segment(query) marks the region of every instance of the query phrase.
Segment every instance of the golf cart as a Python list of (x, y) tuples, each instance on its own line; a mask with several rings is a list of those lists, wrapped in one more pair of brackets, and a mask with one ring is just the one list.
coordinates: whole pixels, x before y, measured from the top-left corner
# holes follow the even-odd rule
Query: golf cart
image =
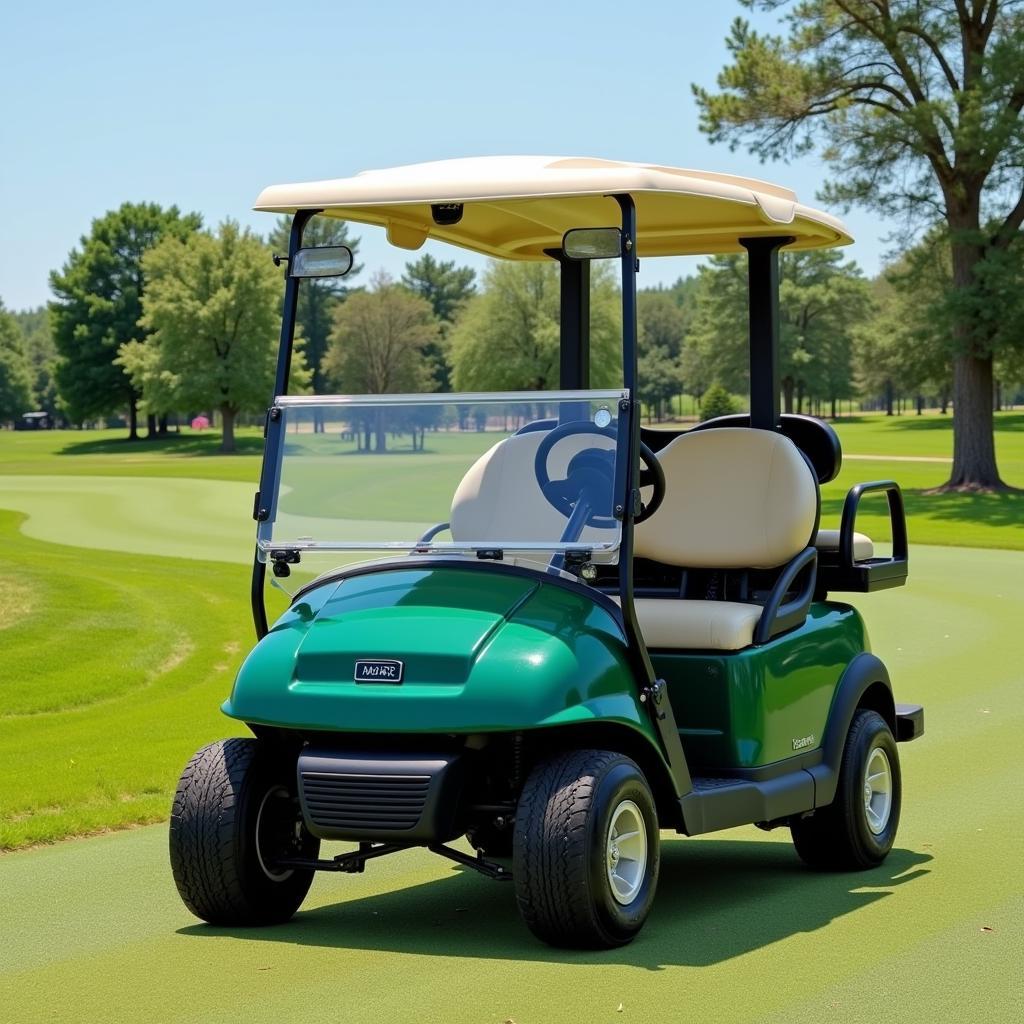
[[(658, 877), (660, 829), (694, 836), (745, 824), (790, 828), (798, 856), (815, 868), (846, 870), (878, 866), (893, 846), (902, 803), (898, 745), (923, 733), (923, 708), (895, 703), (886, 667), (872, 654), (859, 612), (829, 595), (901, 586), (907, 578), (907, 540), (900, 489), (890, 480), (851, 489), (837, 528), (819, 529), (820, 487), (840, 471), (840, 442), (830, 426), (810, 417), (779, 413), (778, 251), (843, 245), (851, 241), (840, 221), (802, 205), (784, 188), (732, 176), (593, 159), (521, 157), (460, 160), (369, 172), (347, 179), (267, 188), (255, 208), (292, 215), (279, 360), (254, 515), (258, 525), (251, 597), (258, 642), (242, 666), (223, 711), (254, 734), (206, 746), (187, 764), (174, 801), (170, 831), (172, 872), (187, 908), (214, 925), (261, 925), (287, 921), (301, 905), (316, 871), (361, 872), (372, 859), (420, 846), (512, 886), (524, 921), (541, 940), (572, 947), (612, 947), (632, 940), (651, 909)], [(314, 214), (385, 227), (390, 243), (411, 250), (434, 238), (499, 259), (551, 261), (560, 268), (560, 390), (490, 394), (290, 395), (288, 385), (301, 280), (347, 272), (352, 256), (344, 247), (303, 248), (303, 229)], [(749, 270), (750, 411), (679, 430), (644, 429), (636, 399), (638, 258), (745, 251)], [(594, 367), (614, 387), (591, 388), (591, 264), (615, 260), (621, 273), (621, 367)], [(887, 496), (893, 546), (884, 556), (854, 526), (861, 497), (876, 490)], [(279, 588), (325, 554), (333, 565), (294, 590), (287, 610), (270, 627), (265, 605), (267, 566)], [(321, 840), (355, 842), (355, 848), (322, 858)]]

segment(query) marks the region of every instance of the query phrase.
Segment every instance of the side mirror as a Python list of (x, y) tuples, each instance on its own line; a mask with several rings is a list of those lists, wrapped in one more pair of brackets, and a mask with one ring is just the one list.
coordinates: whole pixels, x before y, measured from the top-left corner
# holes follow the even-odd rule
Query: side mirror
[(587, 260), (617, 258), (622, 255), (622, 235), (620, 229), (615, 227), (605, 228), (581, 228), (568, 230), (563, 237), (562, 244), (563, 253), (567, 258), (575, 260)]
[(346, 275), (353, 267), (353, 252), (346, 246), (318, 246), (298, 249), (293, 256), (289, 268), (289, 276), (295, 278), (316, 278), (339, 277)]

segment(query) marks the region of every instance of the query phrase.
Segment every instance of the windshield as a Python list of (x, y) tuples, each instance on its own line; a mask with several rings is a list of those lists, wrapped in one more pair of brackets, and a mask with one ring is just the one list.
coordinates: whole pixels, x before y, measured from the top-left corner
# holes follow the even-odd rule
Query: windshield
[(620, 524), (614, 514), (616, 481), (618, 405), (628, 394), (621, 390), (567, 392), (352, 396), (286, 396), (276, 399), (277, 419), (270, 433), (261, 502), (265, 517), (257, 529), (261, 559), (277, 549), (451, 552), (588, 550), (605, 561), (612, 559), (620, 540)]

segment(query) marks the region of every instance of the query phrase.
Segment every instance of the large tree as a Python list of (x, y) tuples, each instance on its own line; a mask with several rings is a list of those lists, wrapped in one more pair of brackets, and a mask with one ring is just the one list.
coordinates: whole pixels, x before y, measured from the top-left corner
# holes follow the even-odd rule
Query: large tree
[[(560, 283), (558, 266), (553, 262), (493, 262), (485, 272), (482, 291), (469, 302), (451, 333), (451, 356), (455, 390), (503, 391), (556, 389), (559, 385), (559, 327)], [(619, 295), (613, 271), (605, 264), (595, 263), (591, 271), (591, 382), (594, 387), (615, 386), (622, 384), (621, 317)]]
[(15, 420), (23, 413), (30, 410), (32, 400), (30, 364), (25, 351), (22, 332), (14, 316), (6, 310), (0, 300), (0, 426)]
[[(351, 282), (362, 270), (362, 264), (355, 264), (344, 278), (312, 278), (303, 280), (300, 284), (296, 318), (304, 339), (304, 358), (311, 371), (313, 392), (322, 395), (328, 390), (327, 380), (322, 365), (328, 346), (336, 305), (345, 299), (352, 290)], [(347, 223), (336, 218), (321, 216), (314, 217), (306, 224), (303, 234), (303, 245), (307, 247), (346, 245), (356, 257), (361, 239), (349, 236)], [(277, 254), (287, 253), (292, 217), (283, 215), (277, 222), (269, 240), (270, 244)]]
[[(239, 412), (265, 408), (273, 387), (280, 319), (281, 276), (272, 263), (270, 249), (256, 236), (228, 220), (215, 233), (196, 232), (185, 240), (166, 238), (143, 258), (146, 287), (141, 324), (151, 334), (146, 345), (134, 341), (122, 347), (120, 360), (148, 405), (161, 412), (173, 408), (216, 409), (222, 418), (222, 451), (234, 452), (234, 425)], [(291, 371), (296, 391), (308, 385), (309, 377), (298, 346)]]
[[(165, 236), (182, 240), (201, 226), (201, 217), (195, 213), (182, 215), (176, 206), (165, 210), (153, 203), (127, 203), (93, 221), (90, 234), (81, 238), (81, 248), (72, 250), (61, 271), (51, 273), (50, 284), (56, 298), (50, 305), (53, 336), (59, 357), (55, 376), (62, 401), (71, 419), (77, 422), (123, 410), (128, 412), (130, 438), (137, 438), (137, 406), (140, 395), (121, 365), (116, 362), (120, 346), (134, 340), (144, 343), (148, 330), (139, 326), (144, 290), (142, 263), (144, 255)], [(155, 420), (150, 421), (151, 432), (155, 429)]]
[(451, 391), (451, 368), (448, 356), (446, 340), (450, 327), (468, 301), (475, 293), (475, 271), (469, 267), (458, 267), (454, 261), (437, 261), (429, 253), (416, 260), (407, 264), (401, 280), (405, 287), (429, 302), (441, 326), (441, 338), (427, 350), (427, 355), (433, 362), (438, 391)]
[[(433, 390), (433, 363), (425, 353), (437, 343), (440, 333), (439, 323), (429, 303), (382, 273), (373, 278), (370, 290), (354, 294), (335, 311), (333, 328), (324, 364), (327, 379), (346, 393), (359, 394), (416, 393)], [(387, 443), (385, 411), (381, 410), (374, 422), (359, 424), (369, 434), (372, 428), (377, 452), (385, 452)]]
[(994, 359), (1002, 340), (982, 311), (991, 307), (993, 276), (989, 271), (1020, 238), (1024, 207), (1024, 4), (1021, 0), (739, 0), (748, 8), (775, 11), (785, 8), (786, 36), (760, 34), (737, 18), (727, 43), (734, 61), (719, 75), (717, 95), (695, 86), (704, 129), (713, 140), (747, 145), (762, 158), (790, 157), (819, 145), (837, 175), (825, 191), (826, 200), (864, 205), (886, 215), (931, 222), (940, 213), (951, 241), (954, 316), (950, 334), (954, 363), (954, 457), (949, 489), (1002, 489), (995, 456), (992, 409)]

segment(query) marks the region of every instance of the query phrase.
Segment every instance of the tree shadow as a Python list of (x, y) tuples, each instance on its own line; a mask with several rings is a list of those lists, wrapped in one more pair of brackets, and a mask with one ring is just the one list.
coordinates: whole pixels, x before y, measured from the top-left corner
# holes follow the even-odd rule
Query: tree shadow
[[(126, 437), (86, 440), (69, 443), (56, 452), (60, 455), (115, 455), (161, 453), (184, 456), (213, 456), (226, 454), (220, 451), (221, 437), (218, 431), (208, 434), (188, 433), (168, 435), (160, 438), (131, 440)], [(235, 435), (235, 455), (261, 455), (263, 451), (263, 440), (260, 435)]]
[[(913, 523), (916, 518), (924, 518), (999, 527), (1024, 526), (1024, 491), (988, 493), (928, 493), (923, 490), (903, 490), (904, 505), (910, 530), (910, 540), (913, 541)], [(821, 502), (821, 515), (823, 522), (838, 522), (842, 514), (844, 499), (840, 497), (823, 498)], [(874, 498), (869, 505), (867, 500), (861, 505), (865, 513), (880, 515), (887, 515), (885, 501)], [(873, 537), (876, 543), (889, 540), (887, 535)]]
[(196, 937), (235, 936), (274, 942), (418, 954), (560, 963), (617, 963), (656, 970), (668, 965), (707, 966), (728, 960), (797, 934), (821, 929), (837, 918), (894, 895), (892, 891), (924, 875), (931, 856), (901, 849), (893, 850), (883, 866), (863, 873), (817, 873), (804, 868), (789, 844), (762, 842), (686, 840), (663, 843), (661, 872), (654, 911), (638, 939), (624, 948), (597, 952), (552, 949), (534, 938), (518, 918), (511, 885), (493, 882), (468, 869), (457, 868), (443, 879), (302, 912), (286, 925), (246, 931), (195, 924), (178, 930), (180, 934)]

